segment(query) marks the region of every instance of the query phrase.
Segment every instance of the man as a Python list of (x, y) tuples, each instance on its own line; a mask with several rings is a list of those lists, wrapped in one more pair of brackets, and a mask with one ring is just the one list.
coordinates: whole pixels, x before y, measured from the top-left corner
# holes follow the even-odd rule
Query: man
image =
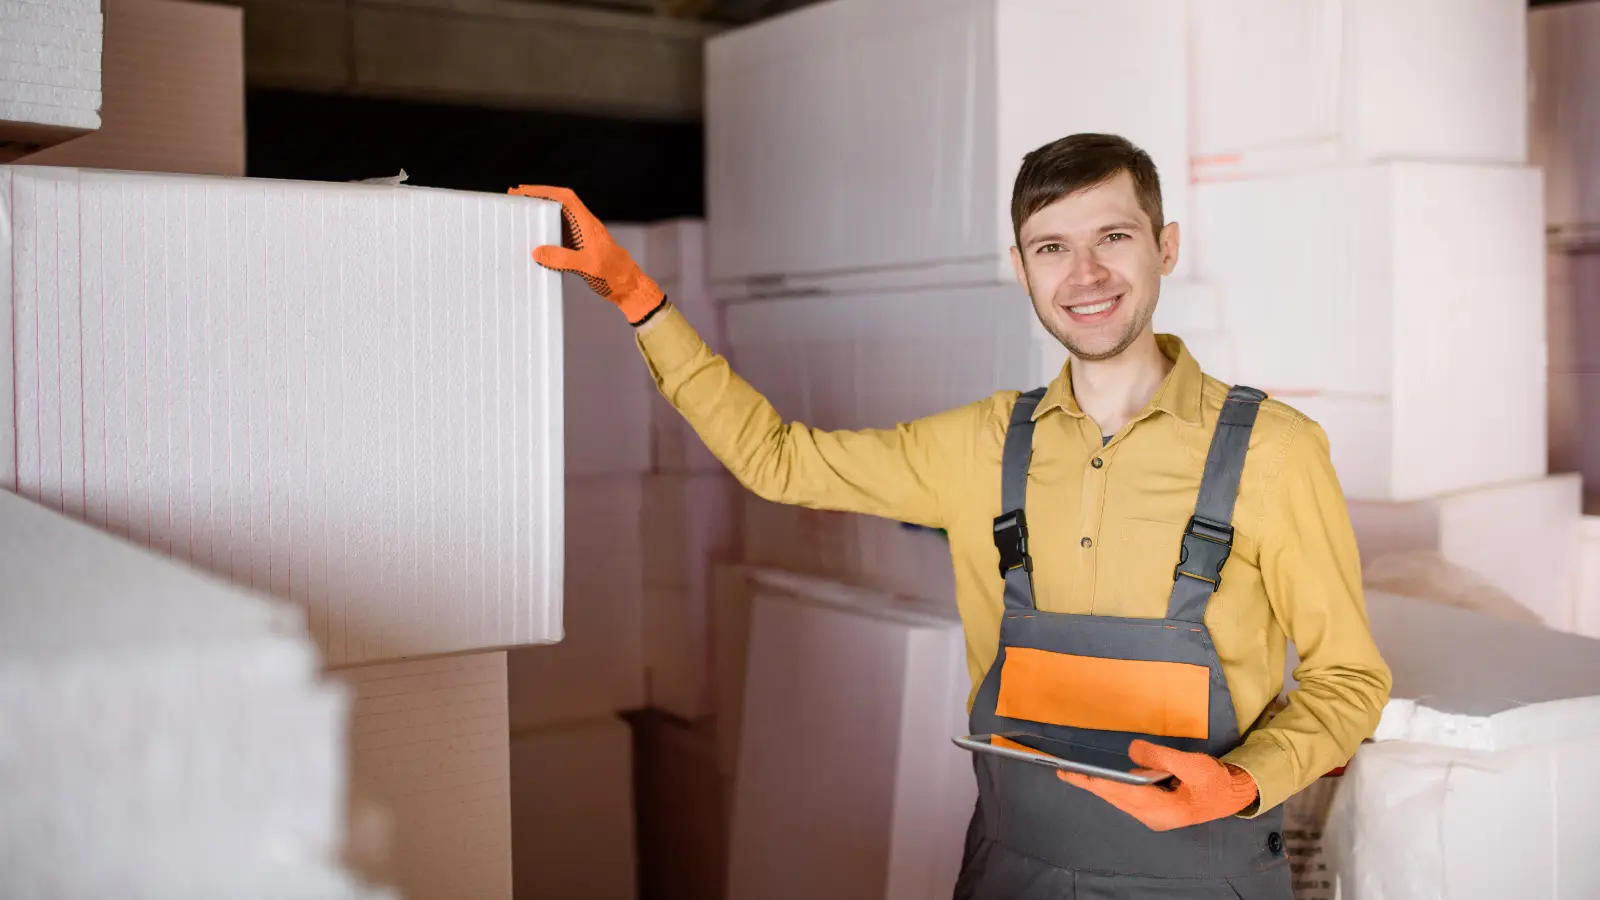
[[(975, 753), (979, 793), (956, 895), (963, 898), (1198, 897), (1292, 898), (1281, 830), (1282, 802), (1316, 778), (1345, 763), (1376, 725), (1392, 681), (1368, 631), (1356, 544), (1323, 429), (1302, 414), (1249, 388), (1229, 388), (1203, 373), (1180, 339), (1151, 331), (1161, 280), (1178, 262), (1180, 226), (1164, 222), (1158, 173), (1147, 154), (1117, 136), (1082, 134), (1061, 139), (1026, 155), (1014, 185), (1012, 261), (1042, 324), (1072, 357), (1050, 386), (1024, 394), (1011, 390), (887, 430), (830, 433), (787, 422), (704, 343), (570, 192), (547, 187), (516, 190), (563, 203), (567, 247), (533, 251), (545, 267), (580, 273), (636, 326), (638, 343), (658, 387), (743, 485), (769, 501), (886, 517), (947, 530), (972, 674), (971, 728), (974, 733), (1024, 732), (1123, 753), (1138, 766), (1177, 776), (1163, 786), (1133, 786)], [(1299, 650), (1298, 687), (1278, 712), (1287, 636)]]

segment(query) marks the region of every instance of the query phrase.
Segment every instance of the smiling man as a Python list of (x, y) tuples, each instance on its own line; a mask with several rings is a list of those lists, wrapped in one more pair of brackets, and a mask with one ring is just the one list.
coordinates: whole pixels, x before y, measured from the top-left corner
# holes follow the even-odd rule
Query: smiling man
[[(769, 501), (888, 517), (948, 532), (974, 690), (969, 700), (972, 733), (1033, 735), (1125, 756), (1134, 766), (1175, 776), (1159, 787), (1074, 776), (988, 754), (974, 755), (979, 792), (956, 894), (960, 898), (1213, 898), (1293, 900), (1281, 826), (1283, 801), (1347, 759), (1376, 726), (1392, 680), (1369, 634), (1354, 537), (1323, 429), (1306, 416), (1248, 387), (1229, 387), (1206, 375), (1179, 338), (1151, 331), (1161, 283), (1178, 262), (1180, 226), (1163, 220), (1159, 177), (1148, 155), (1117, 136), (1082, 134), (1055, 141), (1025, 156), (1013, 189), (1013, 263), (1041, 323), (1072, 355), (1054, 382), (1033, 391), (1004, 391), (953, 410), (881, 430), (829, 432), (782, 420), (772, 406), (713, 352), (568, 190), (517, 188), (563, 204), (567, 246), (535, 249), (540, 264), (581, 274), (636, 327), (639, 346), (660, 390), (743, 485)], [(1287, 639), (1299, 650), (1298, 686), (1279, 707)]]

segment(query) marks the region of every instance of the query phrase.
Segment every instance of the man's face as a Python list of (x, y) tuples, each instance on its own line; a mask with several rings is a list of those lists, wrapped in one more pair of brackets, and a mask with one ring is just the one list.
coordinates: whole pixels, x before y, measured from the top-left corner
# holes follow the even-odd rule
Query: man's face
[(1115, 357), (1149, 330), (1163, 276), (1171, 273), (1178, 260), (1178, 224), (1169, 222), (1157, 236), (1148, 217), (1139, 204), (1132, 175), (1124, 171), (1106, 182), (1062, 198), (1033, 214), (1021, 225), (1019, 245), (1010, 251), (1018, 279), (1029, 293), (1041, 324), (1075, 356), (1087, 362)]

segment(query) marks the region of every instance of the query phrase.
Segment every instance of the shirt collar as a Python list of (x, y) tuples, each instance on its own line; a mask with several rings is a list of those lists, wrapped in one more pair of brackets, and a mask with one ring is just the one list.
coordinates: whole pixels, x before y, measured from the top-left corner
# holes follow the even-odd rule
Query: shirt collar
[[(1161, 351), (1174, 365), (1146, 407), (1146, 411), (1160, 411), (1168, 413), (1188, 424), (1198, 426), (1201, 422), (1203, 376), (1199, 365), (1180, 338), (1173, 335), (1159, 334), (1155, 338)], [(1070, 359), (1063, 366), (1056, 378), (1050, 382), (1033, 415), (1034, 420), (1053, 409), (1059, 409), (1070, 415), (1082, 418), (1084, 414), (1077, 403), (1072, 389)]]

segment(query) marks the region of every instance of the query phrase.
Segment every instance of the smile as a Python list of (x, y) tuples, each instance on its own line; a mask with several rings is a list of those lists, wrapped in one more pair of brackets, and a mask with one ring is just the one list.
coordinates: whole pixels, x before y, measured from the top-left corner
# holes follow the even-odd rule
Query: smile
[(1066, 307), (1067, 311), (1074, 316), (1082, 317), (1095, 316), (1110, 311), (1121, 300), (1122, 294), (1107, 299), (1089, 304)]

